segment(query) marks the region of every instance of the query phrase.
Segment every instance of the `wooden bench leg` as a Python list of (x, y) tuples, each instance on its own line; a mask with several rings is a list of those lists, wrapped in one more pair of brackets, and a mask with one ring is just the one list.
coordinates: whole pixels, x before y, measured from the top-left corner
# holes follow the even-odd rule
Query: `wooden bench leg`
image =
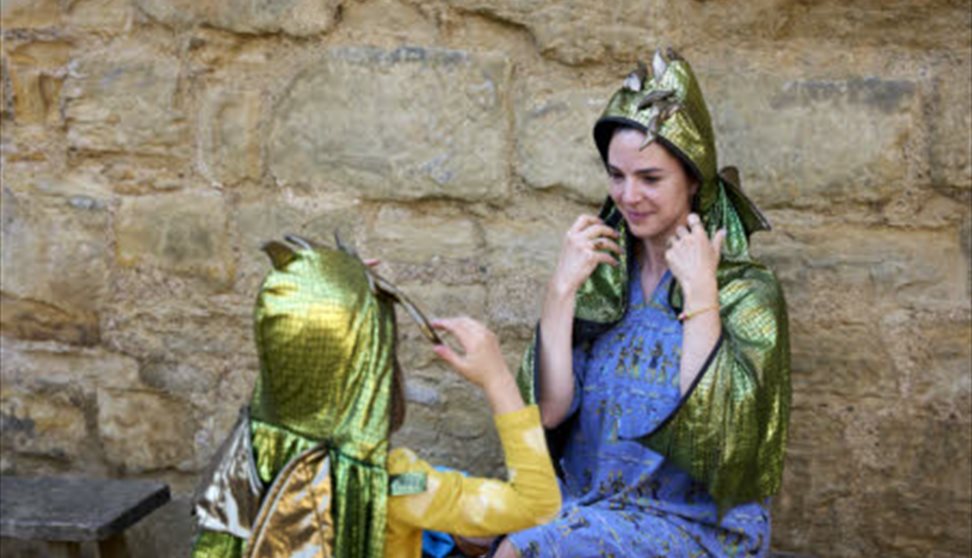
[(124, 534), (118, 534), (98, 542), (99, 558), (128, 558), (129, 556), (124, 536)]
[(51, 558), (81, 558), (81, 544), (77, 542), (47, 542), (47, 555)]

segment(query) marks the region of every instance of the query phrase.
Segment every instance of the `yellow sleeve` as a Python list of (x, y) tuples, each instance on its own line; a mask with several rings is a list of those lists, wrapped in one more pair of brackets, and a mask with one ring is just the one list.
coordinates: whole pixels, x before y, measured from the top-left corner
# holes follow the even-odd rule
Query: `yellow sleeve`
[(457, 472), (439, 472), (407, 450), (395, 450), (389, 457), (389, 474), (411, 471), (427, 472), (427, 489), (423, 493), (390, 497), (388, 505), (389, 526), (395, 525), (399, 529), (407, 526), (417, 530), (435, 530), (463, 536), (485, 536), (503, 534), (524, 529), (550, 521), (560, 510), (561, 496), (546, 444), (537, 406), (531, 405), (523, 409), (494, 417), (504, 452), (509, 480), (505, 482), (493, 479), (466, 477)]

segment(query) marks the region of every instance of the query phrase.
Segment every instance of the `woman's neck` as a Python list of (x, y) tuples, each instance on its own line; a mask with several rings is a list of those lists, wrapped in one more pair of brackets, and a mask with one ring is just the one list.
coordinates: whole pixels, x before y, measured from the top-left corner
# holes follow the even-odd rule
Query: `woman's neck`
[(637, 239), (639, 246), (636, 252), (639, 263), (642, 282), (642, 286), (645, 292), (645, 297), (650, 296), (668, 268), (667, 263), (664, 256), (666, 248), (663, 243), (654, 243), (648, 240)]

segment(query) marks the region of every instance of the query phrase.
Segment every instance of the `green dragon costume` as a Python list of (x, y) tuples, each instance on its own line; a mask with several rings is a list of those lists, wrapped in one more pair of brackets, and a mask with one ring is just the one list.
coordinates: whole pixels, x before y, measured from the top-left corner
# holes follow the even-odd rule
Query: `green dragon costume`
[[(751, 259), (748, 247), (751, 233), (769, 229), (768, 222), (740, 189), (738, 174), (732, 167), (717, 173), (715, 141), (711, 121), (699, 86), (689, 64), (669, 49), (667, 56), (658, 51), (650, 69), (642, 64), (628, 76), (622, 88), (614, 94), (594, 128), (594, 140), (606, 165), (610, 137), (618, 126), (634, 127), (646, 133), (645, 146), (657, 140), (683, 161), (701, 185), (693, 203), (710, 237), (721, 228), (727, 231), (717, 275), (724, 336), (701, 373), (674, 413), (639, 441), (703, 483), (721, 511), (775, 494), (780, 489), (790, 401), (789, 354), (786, 308), (778, 282), (770, 270)], [(601, 264), (577, 292), (573, 334), (574, 346), (591, 341), (625, 316), (628, 297), (628, 281), (634, 243), (619, 212), (609, 197), (599, 213), (604, 222), (620, 231), (621, 256), (617, 268)], [(525, 355), (516, 377), (525, 400), (535, 403), (539, 378), (536, 337)], [(555, 454), (562, 446), (569, 422), (550, 434), (550, 446)], [(674, 280), (667, 299), (676, 313), (682, 309), (682, 294)]]
[(259, 290), (254, 319), (260, 371), (248, 409), (244, 409), (231, 435), (219, 450), (198, 491), (195, 510), (201, 528), (192, 553), (198, 558), (275, 556), (377, 558), (383, 556), (387, 495), (425, 489), (421, 478), (402, 479), (399, 493), (386, 473), (389, 427), (393, 412), (404, 407), (394, 405), (396, 360), (395, 301), (403, 305), (434, 343), (438, 338), (414, 306), (400, 293), (365, 266), (351, 250), (322, 248), (298, 237), (288, 236), (285, 242), (269, 242), (263, 248), (274, 264)]

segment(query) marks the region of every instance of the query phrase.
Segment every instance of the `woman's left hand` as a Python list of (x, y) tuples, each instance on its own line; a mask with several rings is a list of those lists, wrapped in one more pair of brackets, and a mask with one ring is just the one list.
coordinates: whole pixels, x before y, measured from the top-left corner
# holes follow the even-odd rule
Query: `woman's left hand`
[(692, 212), (688, 217), (686, 226), (680, 226), (669, 240), (665, 256), (669, 268), (683, 290), (687, 302), (691, 300), (697, 304), (713, 304), (718, 302), (718, 289), (716, 281), (716, 271), (720, 258), (722, 245), (726, 235), (724, 228), (718, 231), (710, 240), (698, 215)]

